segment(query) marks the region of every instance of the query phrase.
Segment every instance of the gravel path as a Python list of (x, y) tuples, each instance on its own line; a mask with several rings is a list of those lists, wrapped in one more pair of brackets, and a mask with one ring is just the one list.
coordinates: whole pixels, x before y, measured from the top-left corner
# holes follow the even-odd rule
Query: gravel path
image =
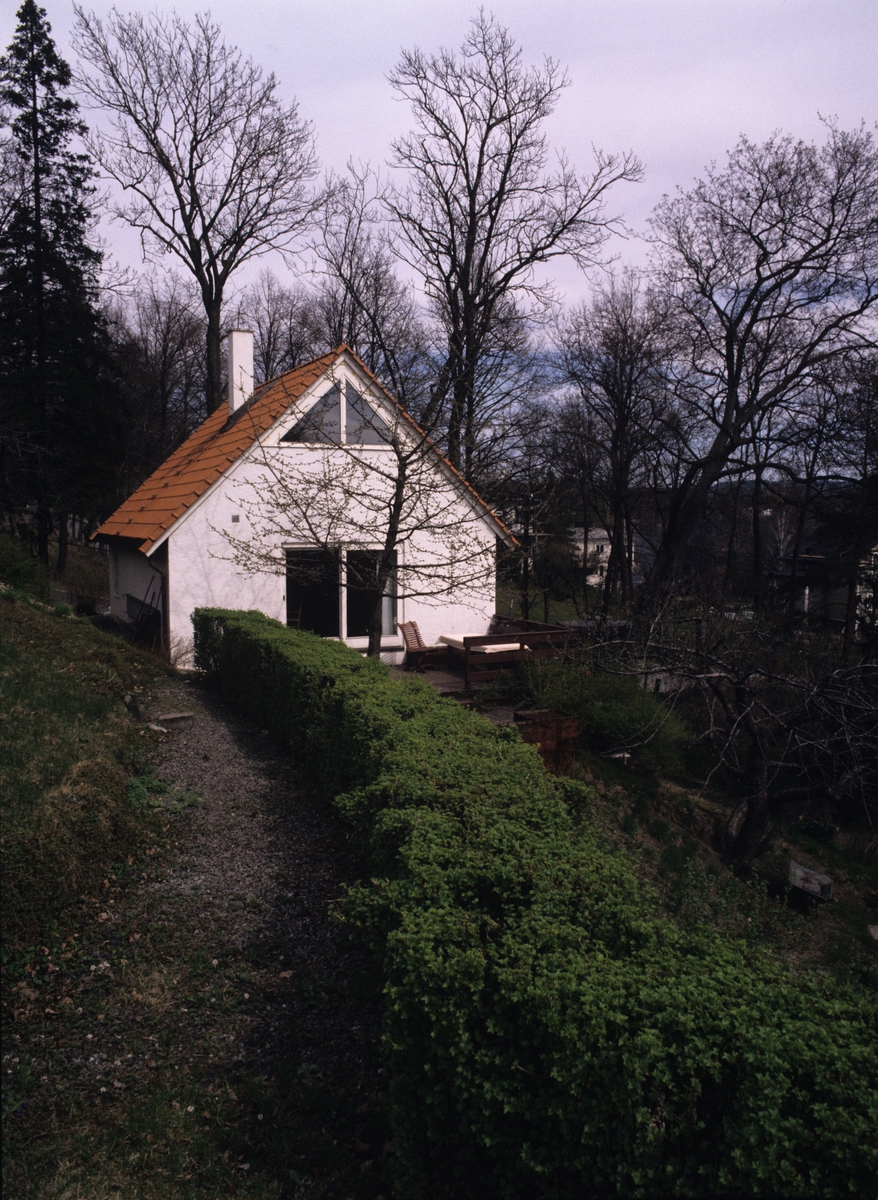
[[(178, 857), (163, 877), (145, 885), (142, 896), (144, 922), (152, 928), (153, 941), (187, 946), (218, 967), (233, 988), (249, 987), (253, 1005), (234, 1022), (218, 1021), (214, 1030), (203, 1029), (213, 1049), (201, 1048), (222, 1078), (262, 1071), (268, 1077), (313, 1080), (331, 1091), (341, 1125), (351, 1121), (344, 1150), (323, 1145), (317, 1156), (325, 1165), (316, 1174), (335, 1175), (332, 1160), (355, 1156), (358, 1172), (379, 1179), (392, 1145), (374, 1141), (386, 1136), (386, 1103), (379, 1051), (381, 1009), (373, 963), (349, 938), (343, 926), (332, 917), (332, 905), (361, 871), (351, 834), (327, 803), (301, 791), (290, 758), (278, 751), (265, 733), (252, 728), (222, 699), (193, 681), (171, 680), (152, 698), (147, 716), (154, 722), (162, 713), (190, 711), (196, 715), (193, 728), (163, 736), (155, 759), (157, 776), (170, 787), (172, 797), (198, 796), (198, 805), (184, 811)], [(304, 1145), (295, 1179), (315, 1176)]]
[[(188, 813), (179, 857), (165, 878), (146, 886), (145, 898), (151, 925), (173, 929), (175, 939), (188, 938), (193, 949), (199, 946), (264, 962), (264, 972), (333, 977), (335, 985), (344, 988), (349, 970), (365, 969), (365, 962), (330, 915), (330, 907), (357, 876), (359, 863), (349, 834), (328, 805), (301, 793), (290, 759), (277, 751), (265, 733), (253, 729), (219, 698), (194, 683), (172, 681), (153, 699), (149, 716), (154, 722), (161, 713), (187, 711), (196, 713), (193, 729), (164, 736), (156, 758), (156, 775), (179, 794), (197, 796), (201, 802)], [(359, 1015), (357, 998), (350, 994), (342, 998), (334, 1016), (338, 1023), (330, 1042), (324, 1015), (312, 1049), (314, 1063), (339, 1053), (355, 1072), (362, 1066), (362, 1043), (363, 1021), (376, 1033), (375, 1011)], [(305, 1035), (312, 1022), (305, 1012), (297, 1020), (299, 1036)], [(266, 1021), (277, 1023), (277, 1013), (265, 1014)]]

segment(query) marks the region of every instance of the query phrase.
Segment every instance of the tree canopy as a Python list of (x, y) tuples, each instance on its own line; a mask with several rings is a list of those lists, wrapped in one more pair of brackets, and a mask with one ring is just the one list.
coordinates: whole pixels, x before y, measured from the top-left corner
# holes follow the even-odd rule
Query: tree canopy
[(109, 127), (91, 140), (92, 152), (106, 174), (133, 198), (111, 202), (111, 212), (140, 231), (145, 257), (173, 254), (196, 279), (207, 317), (207, 376), (211, 408), (221, 403), (221, 318), (225, 290), (233, 271), (269, 250), (288, 250), (309, 224), (319, 199), (309, 188), (317, 169), (311, 125), (300, 117), (296, 103), (284, 104), (277, 95), (277, 80), (224, 41), (220, 27), (206, 14), (198, 14), (190, 25), (177, 15), (123, 16), (114, 10), (105, 21), (77, 6), (76, 48), (86, 68), (79, 81), (84, 91), (109, 119)]
[(97, 507), (109, 488), (118, 431), (119, 397), (113, 379), (110, 341), (97, 307), (101, 252), (91, 241), (94, 167), (86, 154), (74, 147), (86, 132), (75, 101), (68, 95), (72, 72), (55, 48), (45, 10), (26, 0), (19, 10), (15, 38), (0, 63), (1, 96), (11, 136), (5, 146), (4, 207), (8, 217), (0, 230), (0, 360), (3, 403), (3, 467), (8, 506), (31, 502), (38, 510), (40, 554), (45, 559), (53, 511), (63, 529), (68, 511), (85, 512)]

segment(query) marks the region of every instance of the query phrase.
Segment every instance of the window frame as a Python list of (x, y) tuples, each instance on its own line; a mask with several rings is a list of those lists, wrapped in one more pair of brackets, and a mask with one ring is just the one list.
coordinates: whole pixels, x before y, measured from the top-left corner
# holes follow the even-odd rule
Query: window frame
[[(386, 429), (389, 437), (393, 436), (391, 424), (381, 406), (368, 390), (362, 390), (345, 374), (334, 380), (328, 389), (315, 397), (307, 409), (296, 416), (289, 428), (277, 436), (277, 447), (304, 447), (323, 450), (330, 449), (348, 449), (368, 452), (392, 450), (392, 444), (389, 440), (377, 442), (349, 442), (347, 438), (347, 410), (350, 403), (347, 392), (350, 387), (360, 404), (373, 411), (376, 418)], [(306, 424), (312, 412), (333, 390), (338, 392), (339, 441), (335, 442), (330, 438), (314, 441), (292, 439), (288, 436), (300, 425)]]

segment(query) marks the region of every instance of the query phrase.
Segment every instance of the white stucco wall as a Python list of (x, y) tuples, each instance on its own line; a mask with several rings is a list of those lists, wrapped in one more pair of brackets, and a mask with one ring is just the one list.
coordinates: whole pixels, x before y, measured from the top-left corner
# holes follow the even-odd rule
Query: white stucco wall
[[(286, 621), (285, 549), (314, 546), (314, 528), (331, 529), (330, 541), (343, 547), (379, 549), (382, 544), (385, 517), (381, 506), (391, 487), (385, 476), (395, 474), (392, 451), (384, 447), (349, 449), (282, 443), (279, 438), (332, 383), (324, 378), (289, 416), (265, 436), (257, 450), (239, 461), (176, 523), (168, 539), (170, 637), (177, 650), (192, 637), (191, 614), (196, 607), (211, 606), (258, 610), (281, 621)], [(486, 633), (495, 604), (495, 528), (462, 486), (449, 478), (430, 453), (416, 480), (417, 499), (403, 526), (404, 540), (398, 548), (400, 588), (397, 622), (415, 620), (428, 645), (442, 634)], [(275, 556), (275, 569), (247, 570), (234, 561), (232, 538), (251, 546), (256, 541)], [(401, 636), (385, 637), (385, 656), (390, 662), (403, 659)], [(408, 569), (413, 564), (428, 565), (428, 578), (416, 578)], [(365, 650), (367, 639), (351, 639), (350, 644)], [(376, 409), (387, 403), (373, 392)], [(434, 594), (406, 595), (407, 584), (418, 592)], [(337, 371), (332, 379), (346, 379), (345, 371)], [(361, 393), (365, 386), (361, 376), (355, 379)]]

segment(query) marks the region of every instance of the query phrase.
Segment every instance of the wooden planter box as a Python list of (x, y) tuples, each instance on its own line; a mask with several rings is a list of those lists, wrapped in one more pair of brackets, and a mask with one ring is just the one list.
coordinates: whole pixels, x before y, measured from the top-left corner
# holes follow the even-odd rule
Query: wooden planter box
[(548, 769), (557, 773), (564, 760), (572, 756), (575, 751), (580, 731), (580, 723), (577, 717), (550, 709), (518, 711), (514, 714), (516, 724), (523, 741), (537, 745)]

